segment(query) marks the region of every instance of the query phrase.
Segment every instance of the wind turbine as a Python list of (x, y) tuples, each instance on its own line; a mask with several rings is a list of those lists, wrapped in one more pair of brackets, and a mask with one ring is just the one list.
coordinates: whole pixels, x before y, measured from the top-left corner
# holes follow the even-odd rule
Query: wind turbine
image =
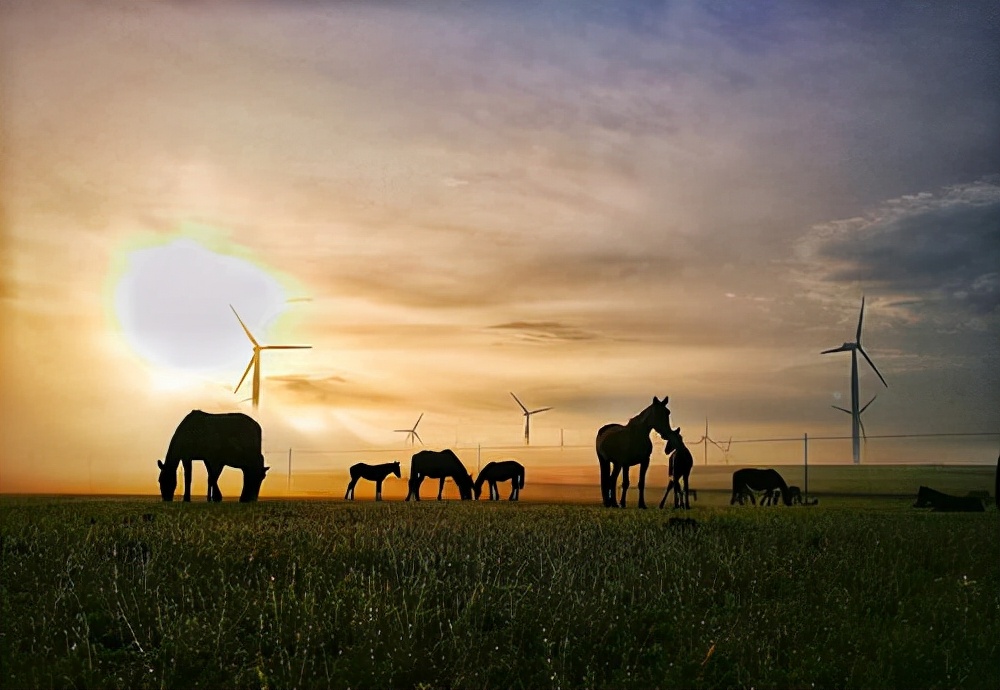
[(253, 354), (249, 363), (234, 391), (237, 392), (246, 378), (252, 367), (253, 369), (252, 394), (252, 401), (255, 411), (259, 405), (260, 381), (260, 355), (262, 350), (281, 349), (311, 349), (310, 345), (260, 345), (239, 316), (234, 307), (230, 303), (230, 307), (246, 334), (253, 346)]
[(525, 419), (525, 429), (524, 436), (526, 445), (530, 445), (529, 429), (530, 425), (530, 415), (553, 409), (551, 406), (529, 411), (511, 391), (511, 395), (523, 411)]
[[(861, 416), (863, 413), (875, 399), (878, 396), (873, 396), (858, 412), (860, 430), (866, 446), (867, 438), (865, 430)], [(830, 406), (845, 413), (851, 414), (851, 410), (834, 405)]]
[(852, 447), (854, 464), (860, 464), (860, 445), (859, 430), (861, 426), (860, 414), (871, 402), (865, 405), (865, 408), (859, 408), (859, 384), (857, 358), (857, 352), (861, 353), (886, 387), (889, 386), (861, 345), (861, 338), (864, 307), (864, 297), (863, 295), (855, 342), (846, 342), (840, 347), (823, 351), (821, 354), (850, 351), (852, 357), (851, 380), (851, 408), (850, 412), (852, 419)]
[(409, 441), (411, 446), (413, 445), (414, 438), (419, 441), (423, 446), (422, 441), (416, 431), (416, 429), (420, 422), (424, 413), (421, 413), (413, 427), (410, 429), (398, 429), (393, 432), (399, 432), (408, 434), (406, 440)]

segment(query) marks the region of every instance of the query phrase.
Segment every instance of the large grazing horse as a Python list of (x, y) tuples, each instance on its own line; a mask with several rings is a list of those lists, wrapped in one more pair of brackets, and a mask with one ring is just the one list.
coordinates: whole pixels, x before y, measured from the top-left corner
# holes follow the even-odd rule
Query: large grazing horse
[(760, 491), (769, 492), (772, 497), (775, 491), (780, 491), (783, 503), (787, 506), (793, 505), (788, 486), (779, 473), (773, 469), (766, 469), (744, 468), (733, 473), (733, 490), (730, 505), (734, 504), (738, 501), (742, 505), (745, 497), (749, 495), (754, 504), (753, 492)]
[[(661, 401), (654, 396), (651, 404), (623, 425), (614, 423), (601, 426), (596, 437), (596, 450), (600, 466), (602, 499), (604, 507), (626, 506), (626, 495), (629, 484), (629, 466), (639, 465), (640, 471), (638, 486), (639, 493), (638, 508), (646, 508), (644, 498), (645, 478), (652, 452), (652, 444), (649, 438), (650, 431), (654, 430), (665, 440), (670, 432), (670, 412), (667, 407), (668, 396)], [(618, 476), (624, 469), (620, 504), (616, 504), (615, 492)]]
[(374, 465), (358, 463), (351, 466), (350, 471), (351, 478), (345, 494), (345, 500), (353, 500), (356, 483), (361, 478), (376, 482), (376, 490), (375, 501), (381, 501), (382, 483), (389, 474), (394, 474), (397, 478), (401, 478), (400, 464), (397, 460), (393, 462)]
[(931, 507), (933, 512), (984, 512), (984, 507), (980, 498), (968, 496), (957, 497), (943, 493), (921, 485), (918, 490), (918, 495), (913, 507)]
[[(679, 427), (667, 434), (667, 441), (664, 452), (669, 455), (668, 468), (669, 483), (658, 507), (662, 509), (671, 491), (674, 490), (674, 508), (681, 508), (690, 509), (689, 500), (689, 476), (692, 470), (694, 463), (692, 454), (684, 442)], [(681, 487), (683, 481), (683, 498)]]
[(180, 422), (171, 439), (165, 460), (158, 460), (160, 493), (164, 501), (172, 501), (177, 485), (177, 466), (183, 464), (184, 471), (184, 501), (189, 503), (192, 477), (192, 460), (203, 460), (208, 474), (208, 501), (213, 502), (223, 501), (217, 482), (225, 465), (243, 470), (244, 480), (240, 502), (256, 501), (263, 481), (269, 468), (265, 466), (261, 446), (262, 433), (260, 425), (253, 419), (242, 413), (213, 414), (194, 409)]
[(506, 461), (490, 462), (482, 468), (474, 484), (474, 492), (476, 500), (480, 499), (483, 482), (489, 484), (489, 500), (500, 500), (500, 494), (497, 486), (497, 482), (511, 481), (512, 490), (508, 500), (516, 502), (519, 498), (519, 491), (524, 488), (525, 470), (521, 463), (511, 460)]
[(446, 478), (451, 477), (457, 485), (462, 500), (471, 500), (473, 492), (473, 479), (452, 450), (446, 449), (440, 452), (426, 450), (418, 452), (412, 456), (406, 501), (413, 497), (416, 501), (420, 501), (419, 488), (425, 477), (436, 478), (440, 480), (438, 500), (442, 500), (443, 489)]

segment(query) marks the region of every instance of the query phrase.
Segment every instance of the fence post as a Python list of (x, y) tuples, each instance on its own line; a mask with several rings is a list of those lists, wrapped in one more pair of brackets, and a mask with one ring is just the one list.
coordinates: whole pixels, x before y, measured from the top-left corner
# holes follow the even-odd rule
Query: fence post
[(291, 493), (292, 469), (292, 450), (293, 449), (289, 448), (288, 453), (288, 461), (287, 484), (287, 493)]
[(803, 437), (804, 445), (804, 503), (808, 505), (808, 434), (805, 432)]

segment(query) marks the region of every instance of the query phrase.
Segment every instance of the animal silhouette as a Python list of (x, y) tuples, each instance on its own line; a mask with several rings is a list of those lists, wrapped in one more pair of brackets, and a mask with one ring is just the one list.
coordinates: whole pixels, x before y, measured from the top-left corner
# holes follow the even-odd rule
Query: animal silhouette
[(995, 474), (995, 484), (994, 499), (996, 507), (1000, 510), (1000, 455), (998, 455), (998, 459)]
[(733, 490), (730, 505), (734, 504), (738, 501), (742, 505), (745, 497), (749, 495), (751, 501), (755, 503), (753, 492), (759, 491), (770, 492), (773, 497), (775, 491), (779, 491), (783, 502), (787, 506), (792, 505), (787, 484), (778, 472), (772, 469), (743, 468), (733, 473)]
[(243, 470), (244, 479), (240, 502), (251, 502), (257, 500), (262, 482), (270, 468), (265, 467), (261, 446), (262, 433), (260, 425), (253, 419), (241, 413), (213, 414), (194, 409), (180, 422), (171, 439), (165, 460), (158, 460), (160, 490), (163, 501), (172, 501), (177, 484), (177, 466), (183, 464), (184, 471), (184, 501), (189, 503), (193, 460), (203, 460), (208, 473), (208, 501), (217, 503), (223, 499), (217, 481), (225, 465)]
[(440, 480), (438, 500), (442, 500), (443, 489), (446, 478), (452, 478), (458, 487), (462, 500), (471, 500), (473, 492), (473, 479), (452, 450), (446, 449), (442, 451), (420, 451), (412, 456), (406, 501), (413, 497), (416, 501), (420, 500), (419, 492), (420, 486), (425, 478), (435, 478)]
[(670, 432), (670, 411), (667, 406), (668, 396), (661, 401), (654, 396), (651, 404), (629, 420), (625, 425), (612, 423), (602, 426), (598, 431), (595, 445), (600, 467), (602, 498), (604, 507), (616, 507), (615, 490), (619, 473), (624, 469), (620, 507), (626, 507), (626, 496), (629, 485), (629, 466), (639, 465), (640, 471), (638, 487), (639, 493), (638, 508), (646, 508), (644, 498), (645, 478), (652, 451), (652, 444), (649, 438), (650, 431), (654, 430), (665, 440)]
[(933, 512), (984, 512), (984, 507), (980, 498), (967, 496), (957, 497), (940, 492), (925, 486), (919, 486), (917, 499), (912, 507), (931, 507)]
[(516, 502), (519, 498), (519, 491), (524, 488), (525, 474), (524, 467), (518, 462), (512, 460), (491, 462), (482, 468), (474, 484), (474, 492), (476, 500), (480, 499), (483, 482), (489, 484), (489, 500), (500, 500), (500, 494), (497, 486), (497, 482), (511, 481), (512, 490), (508, 500)]
[(401, 478), (400, 464), (398, 461), (374, 465), (359, 463), (352, 465), (349, 471), (351, 479), (348, 485), (344, 500), (353, 500), (355, 487), (359, 479), (364, 479), (376, 482), (376, 490), (375, 501), (381, 501), (382, 484), (387, 475), (394, 474), (397, 478)]
[(674, 490), (674, 508), (690, 509), (689, 500), (689, 476), (692, 470), (694, 463), (692, 454), (685, 444), (679, 427), (667, 434), (667, 442), (664, 452), (669, 455), (668, 466), (669, 483), (658, 507), (662, 509), (671, 491)]

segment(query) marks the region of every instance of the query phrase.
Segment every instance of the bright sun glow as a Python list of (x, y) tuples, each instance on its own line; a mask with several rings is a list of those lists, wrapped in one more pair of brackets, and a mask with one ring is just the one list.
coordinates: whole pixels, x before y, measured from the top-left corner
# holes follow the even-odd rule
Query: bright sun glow
[(125, 339), (137, 353), (150, 363), (171, 369), (202, 372), (238, 369), (247, 362), (252, 351), (251, 345), (230, 308), (231, 303), (260, 343), (266, 343), (266, 325), (282, 313), (286, 305), (284, 291), (278, 281), (261, 268), (246, 260), (213, 252), (191, 239), (183, 238), (164, 245), (133, 250), (127, 257), (127, 267), (116, 286), (114, 298), (115, 312)]

